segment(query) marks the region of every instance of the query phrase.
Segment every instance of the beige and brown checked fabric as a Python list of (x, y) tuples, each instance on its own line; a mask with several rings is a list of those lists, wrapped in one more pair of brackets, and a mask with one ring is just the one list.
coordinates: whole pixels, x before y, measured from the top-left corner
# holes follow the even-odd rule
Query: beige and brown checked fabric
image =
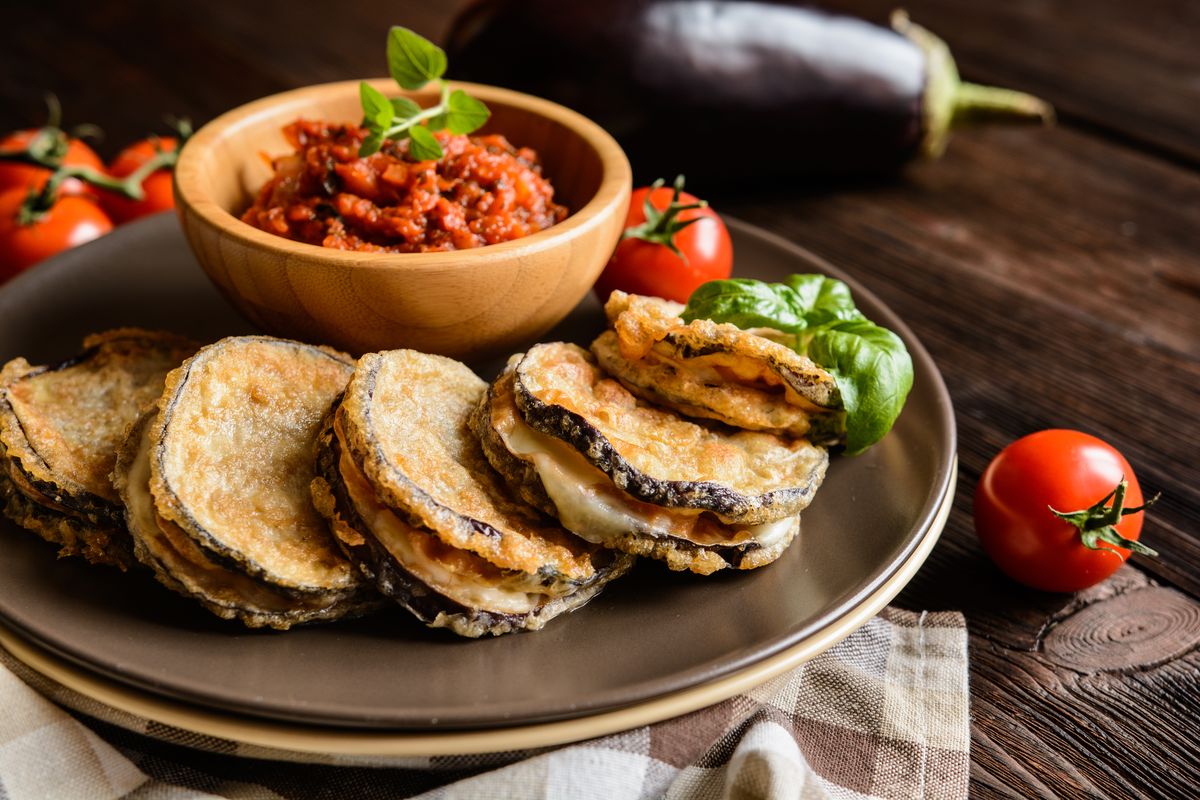
[[(680, 718), (594, 740), (539, 752), (386, 761), (329, 757), (321, 763), (285, 764), (292, 754), (189, 734), (116, 711), (42, 678), (0, 649), (0, 800), (59, 798), (174, 800), (182, 798), (423, 798), (427, 800), (495, 800), (506, 798), (725, 800), (764, 798), (855, 800), (862, 798), (966, 798), (970, 755), (966, 629), (957, 613), (916, 613), (887, 609), (840, 644), (806, 664), (750, 692)], [(72, 708), (85, 725), (44, 698)]]

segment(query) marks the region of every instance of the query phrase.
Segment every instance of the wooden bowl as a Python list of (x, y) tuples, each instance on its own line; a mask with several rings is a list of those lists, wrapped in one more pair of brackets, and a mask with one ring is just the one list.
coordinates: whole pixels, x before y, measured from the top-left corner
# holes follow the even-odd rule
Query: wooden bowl
[[(474, 84), (453, 84), (487, 103), (493, 115), (482, 132), (502, 132), (514, 145), (534, 147), (556, 192), (555, 199), (570, 208), (569, 218), (551, 228), (515, 241), (460, 251), (407, 254), (385, 254), (342, 251), (288, 240), (243, 223), (238, 217), (272, 173), (264, 157), (292, 152), (280, 129), (299, 117), (356, 122), (362, 117), (358, 80), (307, 87), (267, 97), (230, 111), (201, 128), (183, 148), (174, 173), (177, 208), (187, 239), (202, 267), (228, 300), (255, 324), (274, 334), (327, 344), (355, 353), (405, 347), (463, 358), (515, 349), (537, 338), (559, 321), (585, 296), (603, 268), (621, 233), (631, 189), (631, 169), (621, 147), (597, 124), (560, 105), (517, 92)], [(391, 79), (371, 80), (372, 85), (391, 96), (403, 94)], [(407, 94), (425, 105), (435, 102), (435, 89)]]

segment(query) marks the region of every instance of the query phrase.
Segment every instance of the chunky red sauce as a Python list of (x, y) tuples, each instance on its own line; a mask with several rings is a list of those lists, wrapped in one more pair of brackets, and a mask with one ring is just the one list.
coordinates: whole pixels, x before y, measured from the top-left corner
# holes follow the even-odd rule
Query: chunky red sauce
[(357, 126), (298, 120), (283, 130), (296, 152), (273, 160), (274, 176), (262, 187), (254, 204), (242, 216), (242, 220), (261, 229), (291, 239), (328, 247), (349, 250), (404, 253), (466, 249), (520, 238), (552, 226), (567, 216), (567, 208), (553, 202), (554, 189), (542, 175), (535, 150), (514, 147), (501, 135), (467, 136), (435, 133), (445, 153), (441, 160), (415, 162), (407, 158), (407, 142), (386, 141), (379, 152), (361, 159), (357, 150), (368, 131)]

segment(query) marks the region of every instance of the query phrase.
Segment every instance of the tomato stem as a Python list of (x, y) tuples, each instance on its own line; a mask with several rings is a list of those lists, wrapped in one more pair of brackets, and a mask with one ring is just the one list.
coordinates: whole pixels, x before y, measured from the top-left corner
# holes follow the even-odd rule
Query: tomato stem
[(686, 264), (687, 258), (674, 241), (675, 234), (690, 225), (705, 219), (705, 216), (683, 221), (676, 219), (682, 211), (705, 208), (709, 204), (702, 200), (688, 204), (681, 203), (679, 199), (684, 187), (685, 179), (683, 175), (678, 175), (673, 184), (673, 195), (666, 209), (660, 210), (651, 203), (652, 194), (666, 183), (661, 177), (653, 182), (645, 197), (643, 208), (646, 221), (639, 225), (626, 228), (621, 236), (622, 240), (632, 238), (666, 246)]
[[(17, 150), (0, 150), (0, 160), (27, 164), (51, 170), (52, 174), (41, 189), (31, 191), (18, 213), (18, 222), (23, 225), (30, 225), (42, 218), (56, 201), (61, 183), (70, 178), (75, 178), (95, 187), (109, 191), (131, 200), (142, 200), (145, 196), (143, 184), (146, 178), (156, 170), (173, 168), (177, 161), (179, 151), (192, 133), (191, 122), (186, 119), (174, 119), (168, 121), (179, 137), (177, 147), (170, 152), (157, 145), (155, 154), (124, 178), (115, 178), (91, 167), (63, 164), (68, 142), (66, 134), (55, 125), (42, 128), (32, 138), (25, 148)], [(52, 105), (51, 116), (55, 116)]]
[[(1161, 496), (1161, 492), (1140, 506), (1125, 508), (1124, 501), (1128, 486), (1127, 481), (1122, 478), (1114, 490), (1087, 509), (1069, 512), (1062, 512), (1048, 506), (1049, 510), (1057, 516), (1075, 526), (1079, 531), (1082, 543), (1092, 550), (1101, 549), (1101, 542), (1127, 549), (1145, 556), (1157, 556), (1158, 552), (1134, 540), (1128, 539), (1120, 534), (1115, 527), (1124, 516), (1141, 512), (1156, 502)], [(1111, 499), (1111, 506), (1107, 505)]]

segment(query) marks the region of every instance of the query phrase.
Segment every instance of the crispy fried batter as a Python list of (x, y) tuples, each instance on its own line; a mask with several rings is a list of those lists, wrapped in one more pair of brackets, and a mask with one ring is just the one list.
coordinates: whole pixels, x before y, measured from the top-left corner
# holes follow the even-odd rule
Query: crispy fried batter
[[(347, 465), (352, 473), (348, 480), (359, 482), (359, 492), (371, 490), (344, 450), (331, 425), (319, 439), (317, 477), (312, 484), (314, 506), (327, 517), (345, 552), (376, 585), (380, 592), (396, 601), (429, 627), (445, 627), (462, 636), (500, 635), (520, 630), (537, 630), (558, 615), (577, 609), (598, 594), (605, 584), (624, 574), (634, 562), (632, 556), (600, 554), (597, 559), (598, 567), (586, 582), (570, 586), (569, 591), (555, 596), (521, 593), (521, 575), (502, 571), (470, 552), (451, 548), (427, 529), (407, 524), (396, 515), (386, 521), (387, 532), (380, 530), (378, 500), (363, 502), (348, 485)], [(452, 577), (436, 574), (444, 571), (465, 577), (465, 587)], [(493, 602), (503, 594), (512, 594), (511, 602)], [(363, 506), (374, 522), (367, 522), (359, 510)], [(442, 568), (431, 572), (427, 565), (430, 560)], [(421, 552), (421, 558), (411, 558), (414, 547)], [(492, 586), (500, 592), (486, 591)]]
[(58, 557), (81, 555), (91, 563), (111, 565), (123, 570), (128, 569), (134, 562), (129, 536), (123, 528), (96, 528), (71, 514), (50, 509), (32, 500), (19, 489), (0, 466), (0, 512), (21, 527), (35, 533), (48, 542), (58, 546)]
[(119, 452), (113, 475), (114, 485), (125, 505), (128, 525), (133, 537), (137, 559), (152, 569), (160, 583), (179, 594), (196, 599), (208, 610), (224, 619), (238, 619), (250, 627), (270, 627), (282, 630), (304, 622), (328, 620), (364, 613), (379, 604), (372, 594), (355, 587), (342, 591), (303, 592), (279, 588), (227, 568), (217, 562), (182, 530), (159, 515), (150, 491), (152, 436), (156, 412), (151, 410), (135, 423)]
[(165, 374), (196, 350), (196, 343), (174, 334), (126, 328), (88, 336), (83, 342), (83, 353), (55, 366), (31, 368), (22, 358), (5, 366), (4, 374), (12, 377), (3, 385), (3, 400), (0, 404), (0, 439), (34, 485), (54, 487), (51, 491), (61, 502), (85, 512), (117, 508), (118, 499), (109, 479), (117, 450), (130, 423), (161, 393)]
[(493, 472), (466, 422), (485, 391), (487, 385), (458, 361), (408, 350), (366, 355), (361, 359), (335, 417), (338, 436), (383, 503), (432, 531), (448, 545), (475, 553), (500, 568), (531, 574), (543, 572), (576, 582), (586, 582), (595, 573), (595, 548), (546, 520), (533, 509), (511, 498), (500, 476)]
[(654, 349), (641, 359), (629, 360), (620, 353), (617, 333), (609, 329), (592, 343), (591, 350), (601, 367), (639, 397), (655, 404), (667, 407), (689, 417), (715, 420), (741, 429), (783, 434), (796, 438), (802, 437), (819, 444), (834, 444), (844, 438), (844, 413), (814, 410), (809, 404), (798, 405), (788, 402), (783, 391), (769, 391), (726, 379), (710, 368), (690, 368), (687, 363), (661, 357)]
[(168, 376), (154, 428), (150, 486), (159, 515), (185, 533), (213, 559), (274, 587), (311, 592), (339, 592), (354, 588), (360, 577), (342, 556), (321, 517), (312, 509), (308, 486), (312, 478), (314, 446), (321, 419), (352, 373), (352, 360), (335, 351), (267, 336), (232, 337), (207, 346)]
[(669, 411), (641, 402), (619, 383), (603, 375), (588, 352), (573, 344), (552, 343), (533, 346), (518, 363), (515, 375), (516, 402), (527, 425), (568, 443), (610, 478), (618, 488), (640, 500), (663, 507), (708, 510), (727, 523), (754, 525), (793, 516), (806, 507), (823, 479), (829, 458), (826, 451), (803, 440), (786, 440), (776, 435), (750, 431), (729, 432), (689, 421)]
[(133, 564), (132, 544), (124, 528), (122, 509), (109, 479), (117, 448), (128, 425), (161, 393), (165, 374), (196, 349), (195, 342), (170, 333), (124, 328), (85, 337), (81, 354), (57, 365), (37, 367), (18, 357), (0, 369), (0, 472), (4, 473), (6, 516), (59, 547), (60, 556), (81, 555), (92, 563), (107, 564), (124, 569)]
[(698, 319), (686, 324), (679, 316), (684, 306), (658, 298), (638, 296), (615, 291), (604, 306), (612, 328), (591, 345), (603, 366), (637, 395), (671, 407), (690, 416), (715, 419), (737, 427), (833, 441), (844, 435), (844, 422), (837, 383), (827, 371), (761, 331), (742, 330), (733, 325)]
[[(490, 463), (508, 482), (511, 489), (533, 505), (561, 519), (580, 536), (630, 554), (646, 556), (664, 561), (672, 570), (687, 570), (706, 575), (727, 567), (751, 569), (774, 561), (795, 537), (799, 527), (799, 517), (792, 517), (789, 529), (763, 544), (751, 537), (749, 531), (721, 524), (706, 512), (682, 511), (653, 506), (619, 491), (608, 477), (565, 443), (528, 427), (519, 415), (514, 396), (514, 371), (517, 356), (508, 370), (497, 379), (471, 417), (471, 429), (477, 434)], [(617, 521), (602, 526), (588, 520), (584, 511), (557, 506), (544, 482), (540, 470), (551, 470), (548, 481), (565, 474), (569, 488), (557, 494), (564, 503), (598, 503), (609, 508)]]

